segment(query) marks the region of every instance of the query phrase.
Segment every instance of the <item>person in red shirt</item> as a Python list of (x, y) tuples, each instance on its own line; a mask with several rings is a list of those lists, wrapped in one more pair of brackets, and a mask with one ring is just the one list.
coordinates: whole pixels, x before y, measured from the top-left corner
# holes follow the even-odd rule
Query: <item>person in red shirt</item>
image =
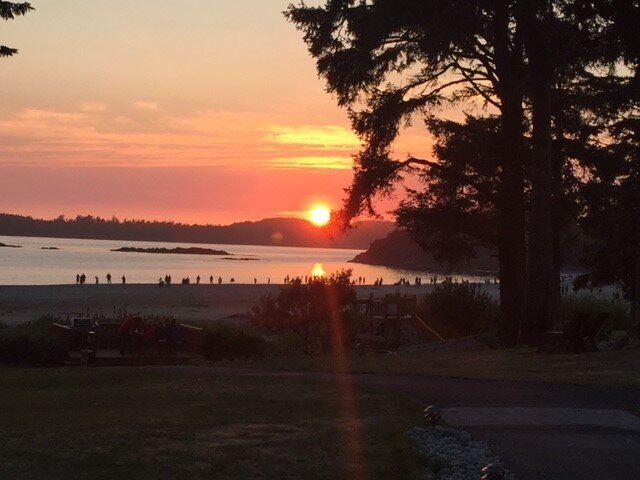
[(145, 350), (154, 351), (156, 350), (158, 337), (158, 326), (156, 322), (152, 323), (145, 326), (142, 334)]
[(127, 353), (131, 356), (134, 352), (134, 347), (136, 330), (140, 328), (142, 323), (142, 317), (138, 315), (139, 316), (131, 316), (126, 318), (121, 325), (118, 332), (120, 341), (120, 352), (122, 356)]

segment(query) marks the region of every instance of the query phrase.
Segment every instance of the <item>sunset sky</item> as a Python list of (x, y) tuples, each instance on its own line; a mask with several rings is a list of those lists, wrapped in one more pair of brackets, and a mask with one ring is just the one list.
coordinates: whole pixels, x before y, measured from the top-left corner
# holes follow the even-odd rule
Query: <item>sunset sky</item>
[[(291, 0), (32, 0), (36, 12), (0, 24), (0, 43), (20, 49), (20, 55), (0, 61), (0, 211), (48, 217), (83, 214), (218, 224), (280, 216), (297, 216), (319, 200), (337, 208), (351, 177), (351, 156), (360, 145), (349, 129), (347, 115), (325, 91), (300, 34), (281, 14)], [(416, 126), (395, 146), (399, 156), (429, 152), (428, 137)]]

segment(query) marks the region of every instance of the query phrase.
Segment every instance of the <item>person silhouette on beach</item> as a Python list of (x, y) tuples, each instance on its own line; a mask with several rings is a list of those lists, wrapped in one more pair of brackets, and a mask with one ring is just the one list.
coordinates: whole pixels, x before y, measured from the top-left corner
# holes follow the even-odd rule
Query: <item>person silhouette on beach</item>
[(107, 282), (107, 284), (111, 284), (112, 282), (112, 278), (110, 273), (109, 272), (106, 276)]
[(218, 284), (222, 284), (222, 277), (218, 277)]
[(201, 284), (200, 283), (201, 278), (199, 274), (196, 279), (197, 284)]
[(124, 274), (122, 277), (122, 283), (123, 285), (126, 284), (126, 278)]
[(95, 276), (95, 283), (96, 285), (99, 284), (99, 280), (98, 276)]
[(214, 278), (212, 274), (209, 278), (210, 282), (210, 284), (214, 284), (213, 283)]

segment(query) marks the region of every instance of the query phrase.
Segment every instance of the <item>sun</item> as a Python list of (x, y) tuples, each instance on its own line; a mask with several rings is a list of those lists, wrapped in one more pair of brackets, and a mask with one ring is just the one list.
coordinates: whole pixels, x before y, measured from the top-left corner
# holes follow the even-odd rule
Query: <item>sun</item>
[(309, 210), (308, 215), (308, 220), (314, 225), (318, 227), (324, 226), (328, 224), (331, 218), (331, 211), (327, 206), (318, 204), (314, 206)]

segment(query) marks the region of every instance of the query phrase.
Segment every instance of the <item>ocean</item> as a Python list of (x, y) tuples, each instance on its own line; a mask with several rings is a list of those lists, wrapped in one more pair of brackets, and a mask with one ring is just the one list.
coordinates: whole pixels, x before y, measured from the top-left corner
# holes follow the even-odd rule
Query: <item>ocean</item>
[[(417, 276), (421, 276), (426, 284), (432, 274), (428, 272), (418, 272), (386, 267), (349, 263), (361, 250), (240, 245), (217, 245), (109, 240), (62, 239), (58, 238), (0, 236), (0, 243), (18, 246), (22, 248), (0, 248), (0, 285), (50, 285), (75, 284), (77, 274), (86, 274), (86, 283), (95, 283), (97, 275), (99, 283), (106, 283), (106, 274), (111, 273), (113, 283), (120, 283), (124, 274), (127, 283), (156, 283), (167, 274), (171, 276), (174, 284), (187, 277), (195, 284), (197, 276), (201, 276), (201, 283), (209, 283), (211, 276), (216, 283), (220, 276), (224, 284), (234, 279), (236, 283), (266, 283), (281, 284), (286, 276), (292, 277), (329, 274), (342, 269), (353, 269), (353, 278), (364, 277), (367, 284), (372, 284), (375, 279), (382, 277), (385, 284), (396, 283), (402, 276), (412, 281)], [(220, 256), (132, 253), (110, 251), (122, 247), (151, 248), (197, 247), (228, 251), (232, 256)], [(473, 281), (483, 281), (480, 277), (458, 276)]]

